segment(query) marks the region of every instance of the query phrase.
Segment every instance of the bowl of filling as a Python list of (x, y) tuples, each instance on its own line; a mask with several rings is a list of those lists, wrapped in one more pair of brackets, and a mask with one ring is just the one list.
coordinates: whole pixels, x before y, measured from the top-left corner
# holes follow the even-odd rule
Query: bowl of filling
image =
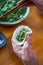
[[(28, 8), (21, 8), (16, 11), (17, 12), (12, 13), (9, 15), (8, 15), (2, 19), (0, 20), (0, 24), (9, 25), (16, 24), (20, 22), (25, 19), (28, 15), (30, 10), (29, 6)], [(19, 0), (0, 0), (0, 16), (7, 12), (8, 11), (12, 9), (13, 6), (13, 9), (16, 5), (17, 7), (17, 2), (21, 1)]]
[(28, 26), (22, 25), (18, 27), (17, 27), (13, 34), (12, 39), (12, 43), (16, 43), (18, 45), (23, 45), (23, 44), (25, 40), (27, 35), (29, 35), (31, 38), (30, 34), (32, 34), (32, 31)]

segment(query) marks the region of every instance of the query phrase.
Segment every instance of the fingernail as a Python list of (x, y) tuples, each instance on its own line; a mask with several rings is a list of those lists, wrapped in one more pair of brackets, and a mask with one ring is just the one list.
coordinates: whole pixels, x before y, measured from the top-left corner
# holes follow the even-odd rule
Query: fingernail
[(25, 48), (29, 46), (28, 42), (26, 40), (23, 47), (24, 48)]

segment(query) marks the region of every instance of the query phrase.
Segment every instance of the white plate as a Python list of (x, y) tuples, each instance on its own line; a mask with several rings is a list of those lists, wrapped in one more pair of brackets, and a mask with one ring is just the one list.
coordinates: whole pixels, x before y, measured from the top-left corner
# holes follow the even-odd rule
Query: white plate
[(10, 25), (19, 23), (25, 19), (28, 15), (30, 10), (30, 7), (28, 7), (26, 12), (22, 19), (16, 20), (18, 21), (10, 22), (0, 22), (0, 24), (6, 25)]

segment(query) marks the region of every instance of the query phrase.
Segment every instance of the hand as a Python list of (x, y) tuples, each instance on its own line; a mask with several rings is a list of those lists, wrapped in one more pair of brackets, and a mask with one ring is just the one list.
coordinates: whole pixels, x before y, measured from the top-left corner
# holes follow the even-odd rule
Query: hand
[(23, 60), (24, 65), (39, 65), (38, 61), (37, 56), (32, 47), (31, 40), (31, 35), (29, 36), (28, 34), (25, 40), (24, 45), (20, 46), (16, 45), (12, 39), (12, 44), (14, 52)]
[(30, 2), (23, 7), (28, 7), (34, 5), (38, 8), (41, 13), (43, 13), (43, 0), (29, 0), (31, 1), (28, 0), (20, 0), (19, 4), (23, 3), (23, 1), (25, 1), (25, 2), (27, 1)]
[(21, 0), (17, 3), (20, 4), (24, 2), (28, 2), (29, 3), (22, 7), (24, 7), (25, 8), (31, 6), (33, 6), (34, 3), (32, 1), (26, 0)]

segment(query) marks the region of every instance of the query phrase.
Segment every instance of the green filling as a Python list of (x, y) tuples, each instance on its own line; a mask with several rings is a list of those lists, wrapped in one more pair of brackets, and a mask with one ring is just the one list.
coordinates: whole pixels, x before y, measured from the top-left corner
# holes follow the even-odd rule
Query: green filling
[[(16, 20), (22, 19), (26, 12), (27, 8), (23, 9), (24, 8), (22, 8), (18, 9), (16, 12), (9, 14), (11, 15), (8, 15), (2, 19), (0, 21), (4, 22), (8, 21), (9, 22), (18, 21)], [(19, 0), (0, 0), (0, 17), (2, 15), (13, 8), (15, 7), (13, 6), (16, 6), (18, 1), (21, 1)]]
[(16, 37), (17, 40), (21, 42), (23, 41), (26, 35), (26, 33), (30, 30), (23, 29), (22, 30), (21, 29)]

